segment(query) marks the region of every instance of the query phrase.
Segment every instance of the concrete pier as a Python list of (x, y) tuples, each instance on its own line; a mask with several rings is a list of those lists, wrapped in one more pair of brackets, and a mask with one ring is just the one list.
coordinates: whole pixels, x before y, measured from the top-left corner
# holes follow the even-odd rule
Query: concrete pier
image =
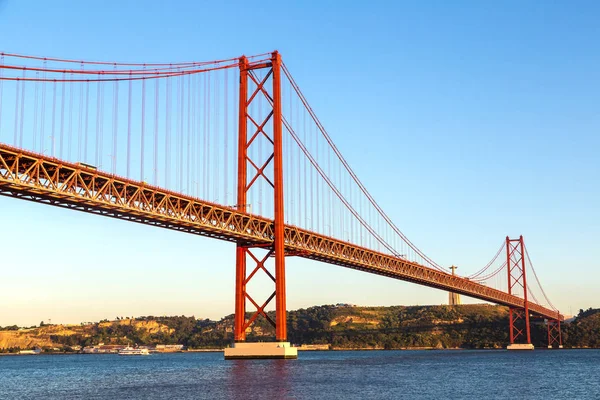
[(534, 350), (534, 345), (532, 344), (512, 344), (508, 346), (507, 345), (507, 350)]
[(235, 359), (297, 359), (297, 348), (291, 346), (289, 342), (260, 342), (256, 343), (239, 342), (234, 343), (233, 347), (224, 349), (224, 357), (226, 360)]

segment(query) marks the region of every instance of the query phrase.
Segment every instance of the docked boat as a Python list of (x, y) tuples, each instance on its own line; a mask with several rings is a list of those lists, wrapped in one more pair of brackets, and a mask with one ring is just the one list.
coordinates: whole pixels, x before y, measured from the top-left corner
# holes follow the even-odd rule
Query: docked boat
[(148, 349), (144, 348), (138, 348), (126, 347), (126, 348), (119, 350), (118, 354), (121, 355), (149, 355), (150, 353)]

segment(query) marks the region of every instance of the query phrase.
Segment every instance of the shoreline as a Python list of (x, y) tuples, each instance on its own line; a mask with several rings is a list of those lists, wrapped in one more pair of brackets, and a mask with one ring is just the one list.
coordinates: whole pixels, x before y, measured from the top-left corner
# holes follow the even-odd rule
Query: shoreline
[[(507, 348), (482, 348), (478, 349), (458, 348), (444, 348), (442, 349), (430, 347), (418, 347), (391, 349), (356, 348), (344, 348), (322, 349), (302, 349), (298, 346), (298, 350), (304, 352), (328, 352), (351, 351), (436, 351), (507, 351)], [(118, 353), (90, 353), (68, 352), (44, 352), (37, 354), (0, 353), (0, 357), (7, 356), (7, 357), (22, 356), (26, 357), (37, 356), (72, 355), (86, 355), (95, 356), (118, 355)], [(197, 353), (213, 353), (224, 352), (224, 349), (194, 349), (190, 350), (173, 352), (166, 352), (150, 353), (153, 354), (174, 354)], [(584, 347), (573, 347), (569, 348), (564, 348), (560, 350), (600, 350), (600, 348)], [(535, 350), (558, 350), (560, 349), (549, 349), (545, 347), (539, 347)]]

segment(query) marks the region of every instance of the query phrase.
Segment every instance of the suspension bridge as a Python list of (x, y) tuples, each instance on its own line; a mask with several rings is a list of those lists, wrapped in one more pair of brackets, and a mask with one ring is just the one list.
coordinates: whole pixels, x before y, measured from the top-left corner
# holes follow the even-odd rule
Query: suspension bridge
[[(226, 350), (226, 358), (253, 357), (295, 358), (296, 350), (287, 344), (285, 257), (301, 257), (456, 293), (509, 307), (510, 345), (514, 348), (531, 348), (530, 318), (546, 320), (549, 347), (562, 345), (560, 325), (564, 318), (551, 303), (536, 274), (523, 238), (506, 238), (490, 262), (468, 277), (451, 274), (412, 243), (386, 214), (342, 156), (277, 51), (253, 56), (203, 62), (155, 63), (122, 63), (41, 57), (0, 52), (0, 195), (171, 229), (236, 243), (236, 262), (234, 347)], [(246, 343), (246, 332), (257, 318), (265, 318), (274, 328), (276, 341), (270, 344)], [(260, 273), (272, 281), (273, 291), (266, 294), (252, 292), (252, 282)], [(265, 310), (275, 307), (274, 320)]]

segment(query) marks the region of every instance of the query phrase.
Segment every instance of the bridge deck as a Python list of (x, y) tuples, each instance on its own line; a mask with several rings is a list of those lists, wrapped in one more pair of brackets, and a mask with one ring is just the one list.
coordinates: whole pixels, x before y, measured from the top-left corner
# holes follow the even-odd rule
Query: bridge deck
[[(81, 164), (76, 164), (0, 144), (0, 194), (23, 199), (131, 221), (251, 245), (270, 245), (273, 241), (273, 221), (269, 219), (152, 186), (96, 170)], [(524, 307), (523, 299), (466, 279), (423, 266), (400, 258), (385, 254), (293, 226), (285, 225), (285, 249), (294, 255), (458, 293), (479, 299), (507, 306)], [(561, 314), (530, 301), (529, 308), (532, 313), (547, 318), (565, 320)]]

